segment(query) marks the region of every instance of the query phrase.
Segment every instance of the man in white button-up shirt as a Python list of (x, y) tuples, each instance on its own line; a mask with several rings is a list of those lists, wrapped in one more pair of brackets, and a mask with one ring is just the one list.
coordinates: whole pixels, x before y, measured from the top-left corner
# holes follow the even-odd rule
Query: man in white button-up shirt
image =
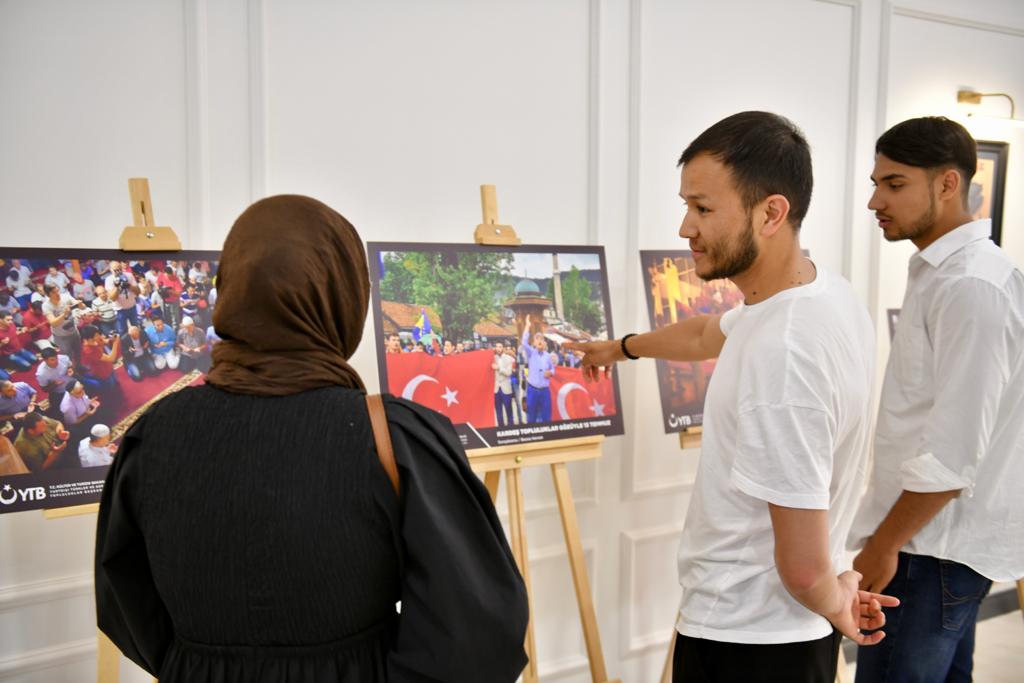
[(869, 204), (887, 241), (911, 240), (920, 250), (910, 258), (907, 289), (886, 372), (876, 430), (873, 475), (850, 537), (852, 548), (863, 547), (853, 566), (863, 574), (862, 590), (885, 591), (902, 599), (904, 607), (889, 617), (882, 644), (858, 654), (857, 681), (970, 681), (977, 611), (993, 580), (1012, 580), (1024, 576), (1024, 500), (1019, 487), (1024, 478), (1024, 275), (990, 239), (990, 220), (973, 220), (966, 200), (977, 163), (975, 142), (963, 127), (942, 117), (907, 120), (889, 130), (877, 141), (873, 181), (877, 187)]

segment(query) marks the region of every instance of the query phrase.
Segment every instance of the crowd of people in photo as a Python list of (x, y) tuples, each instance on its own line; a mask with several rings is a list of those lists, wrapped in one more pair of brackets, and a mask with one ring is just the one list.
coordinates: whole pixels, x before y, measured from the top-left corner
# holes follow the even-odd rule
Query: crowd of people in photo
[(527, 315), (524, 332), (519, 340), (513, 336), (459, 341), (437, 338), (424, 341), (394, 333), (385, 334), (384, 349), (386, 354), (419, 353), (440, 356), (455, 356), (469, 351), (490, 350), (495, 354), (492, 364), (494, 388), (494, 406), (496, 423), (499, 427), (552, 422), (552, 407), (550, 395), (550, 380), (558, 367), (577, 368), (581, 366), (582, 353), (564, 349), (563, 345), (541, 332), (530, 334), (531, 320)]
[(123, 399), (118, 367), (135, 383), (166, 371), (207, 373), (211, 364), (211, 347), (219, 340), (212, 326), (212, 312), (216, 302), (216, 264), (203, 261), (148, 261), (12, 259), (0, 262), (5, 288), (0, 289), (0, 474), (15, 474), (60, 468), (110, 465), (115, 449), (109, 425)]

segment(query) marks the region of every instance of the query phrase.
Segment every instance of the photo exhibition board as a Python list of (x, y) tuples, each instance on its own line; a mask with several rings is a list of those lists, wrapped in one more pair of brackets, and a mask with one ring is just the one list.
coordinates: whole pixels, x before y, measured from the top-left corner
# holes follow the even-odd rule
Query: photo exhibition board
[[(650, 325), (653, 330), (699, 315), (720, 315), (740, 304), (743, 298), (738, 288), (728, 279), (704, 281), (697, 276), (692, 253), (687, 250), (671, 250), (649, 251), (640, 251), (641, 267)], [(663, 424), (666, 433), (677, 433), (703, 424), (704, 400), (716, 361), (684, 362), (657, 360), (656, 366), (662, 409)]]
[(623, 424), (617, 376), (596, 382), (584, 381), (579, 354), (563, 347), (566, 342), (610, 339), (614, 337), (603, 246), (491, 246), (467, 244), (367, 243), (371, 274), (372, 302), (381, 390), (436, 410), (451, 419), (463, 445), (468, 448), (494, 447), (599, 434), (622, 434)]
[(217, 252), (130, 253), (114, 250), (0, 248), (0, 444), (0, 513), (37, 509), (51, 509), (98, 502), (106, 474), (124, 435), (150, 405), (173, 392), (202, 383), (210, 365), (211, 347), (219, 341), (211, 325), (216, 299)]

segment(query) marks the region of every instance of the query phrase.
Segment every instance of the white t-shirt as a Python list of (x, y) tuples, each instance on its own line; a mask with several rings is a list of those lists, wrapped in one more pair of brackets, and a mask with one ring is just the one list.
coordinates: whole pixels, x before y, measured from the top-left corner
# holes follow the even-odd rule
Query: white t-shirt
[(827, 636), (833, 629), (826, 619), (806, 609), (786, 591), (774, 561), (774, 535), (767, 503), (793, 508), (829, 510), (829, 544), (834, 568), (838, 573), (844, 565), (843, 545), (854, 516), (867, 465), (874, 338), (871, 319), (846, 280), (819, 268), (815, 282), (781, 292), (759, 304), (735, 308), (721, 318), (721, 328), (727, 339), (717, 363), (705, 402), (702, 455), (677, 558), (683, 594), (676, 629), (686, 636), (728, 642), (763, 644), (809, 641)]
[(113, 463), (113, 456), (108, 447), (94, 447), (89, 437), (85, 437), (80, 441), (79, 448), (79, 455), (82, 467), (89, 467), (106, 466)]

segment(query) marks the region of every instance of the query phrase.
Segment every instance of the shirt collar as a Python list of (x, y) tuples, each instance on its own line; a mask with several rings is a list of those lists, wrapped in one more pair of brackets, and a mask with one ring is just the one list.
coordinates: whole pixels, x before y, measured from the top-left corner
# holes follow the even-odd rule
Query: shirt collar
[(969, 244), (987, 238), (991, 235), (991, 219), (985, 218), (966, 223), (950, 231), (919, 252), (915, 256), (923, 260), (933, 267), (937, 268), (950, 256)]

